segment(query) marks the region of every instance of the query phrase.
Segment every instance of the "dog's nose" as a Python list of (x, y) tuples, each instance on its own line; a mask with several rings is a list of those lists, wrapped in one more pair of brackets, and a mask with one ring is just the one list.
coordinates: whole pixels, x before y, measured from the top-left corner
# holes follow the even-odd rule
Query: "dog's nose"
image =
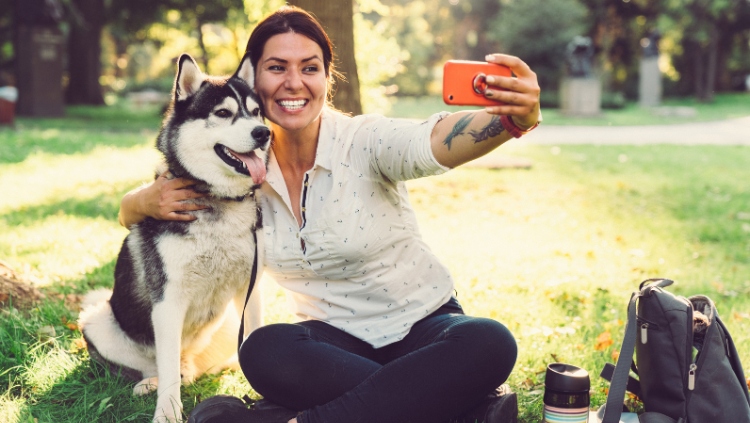
[(262, 142), (267, 141), (270, 135), (270, 129), (264, 126), (257, 126), (252, 130), (251, 134), (254, 140)]

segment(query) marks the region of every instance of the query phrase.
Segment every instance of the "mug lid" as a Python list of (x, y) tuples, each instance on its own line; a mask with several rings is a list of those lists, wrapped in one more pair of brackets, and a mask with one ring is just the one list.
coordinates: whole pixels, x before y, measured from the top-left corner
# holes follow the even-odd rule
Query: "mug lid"
[(590, 388), (590, 380), (588, 372), (581, 368), (569, 364), (561, 363), (552, 363), (547, 366), (545, 378), (545, 386), (550, 389), (563, 392), (587, 392)]

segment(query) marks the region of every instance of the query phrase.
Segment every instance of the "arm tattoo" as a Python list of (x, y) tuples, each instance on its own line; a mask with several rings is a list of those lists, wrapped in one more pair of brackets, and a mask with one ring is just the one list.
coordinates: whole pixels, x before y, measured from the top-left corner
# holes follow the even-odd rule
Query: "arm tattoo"
[(478, 131), (470, 131), (470, 135), (474, 138), (474, 142), (478, 143), (487, 139), (498, 136), (505, 129), (500, 120), (500, 117), (495, 115), (496, 116), (492, 116), (491, 120), (482, 130)]
[(474, 115), (470, 114), (461, 118), (454, 126), (451, 131), (448, 135), (443, 142), (447, 147), (449, 151), (451, 147), (452, 140), (459, 135), (463, 134), (464, 130), (473, 119)]

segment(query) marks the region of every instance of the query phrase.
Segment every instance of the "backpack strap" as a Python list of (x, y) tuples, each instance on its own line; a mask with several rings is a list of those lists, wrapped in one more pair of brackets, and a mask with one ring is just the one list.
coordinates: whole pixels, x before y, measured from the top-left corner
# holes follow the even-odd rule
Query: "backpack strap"
[[(640, 380), (636, 379), (629, 375), (626, 388), (627, 391), (632, 393), (641, 398)], [(611, 363), (606, 363), (599, 376), (606, 380), (611, 382), (613, 374), (615, 369), (615, 365)], [(635, 371), (635, 367), (631, 365), (631, 370)]]
[(641, 292), (633, 292), (628, 305), (628, 317), (623, 341), (612, 378), (609, 391), (607, 398), (605, 412), (601, 423), (619, 423), (622, 410), (622, 405), (629, 376), (630, 367), (633, 357), (636, 339), (637, 318), (636, 311), (636, 303)]
[(725, 338), (725, 347), (728, 360), (735, 374), (748, 402), (750, 405), (750, 395), (747, 388), (746, 390), (747, 383), (737, 350), (730, 334), (726, 327), (719, 317), (717, 311), (715, 314), (716, 323), (718, 323)]
[(253, 260), (253, 264), (251, 274), (250, 281), (240, 320), (240, 324), (238, 336), (238, 353), (244, 339), (244, 332), (245, 312), (248, 302), (257, 280), (258, 270), (258, 247), (257, 230), (254, 230), (253, 233), (254, 246), (255, 252)]
[(663, 288), (673, 284), (674, 282), (673, 280), (662, 278), (653, 278), (642, 281), (639, 287), (640, 291), (641, 290), (648, 285), (649, 286), (655, 286)]

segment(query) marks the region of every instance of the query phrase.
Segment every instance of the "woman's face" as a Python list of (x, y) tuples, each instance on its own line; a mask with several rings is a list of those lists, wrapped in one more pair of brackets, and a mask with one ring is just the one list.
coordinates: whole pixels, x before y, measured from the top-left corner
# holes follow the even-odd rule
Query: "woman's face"
[(317, 121), (326, 102), (327, 86), (327, 77), (325, 73), (322, 50), (318, 44), (303, 35), (290, 32), (276, 35), (268, 39), (257, 65), (256, 78), (256, 89), (264, 105), (266, 116), (270, 121), (289, 132), (298, 132), (308, 129), (317, 131)]

